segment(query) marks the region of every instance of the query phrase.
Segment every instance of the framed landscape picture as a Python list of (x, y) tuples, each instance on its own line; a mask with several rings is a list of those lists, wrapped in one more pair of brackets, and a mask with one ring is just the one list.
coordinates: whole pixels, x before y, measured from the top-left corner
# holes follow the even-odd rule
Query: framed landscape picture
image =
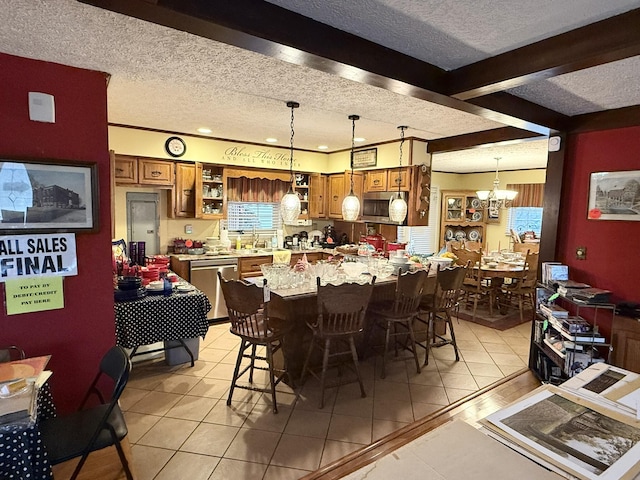
[(617, 220), (640, 221), (640, 170), (634, 171), (600, 172), (591, 173), (588, 206), (588, 219), (597, 220)]
[(91, 164), (38, 160), (10, 159), (0, 159), (0, 233), (95, 231), (98, 227), (98, 215), (97, 202), (98, 196), (97, 169), (96, 164)]

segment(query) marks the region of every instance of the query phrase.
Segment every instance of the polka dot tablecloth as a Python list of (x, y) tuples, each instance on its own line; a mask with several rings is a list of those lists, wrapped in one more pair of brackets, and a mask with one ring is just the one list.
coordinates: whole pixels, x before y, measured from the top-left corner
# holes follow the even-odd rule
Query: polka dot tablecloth
[(168, 297), (162, 296), (148, 296), (139, 300), (115, 303), (116, 335), (118, 345), (127, 348), (132, 348), (157, 342), (200, 337), (205, 337), (209, 326), (207, 315), (211, 305), (206, 295), (197, 290), (187, 293), (174, 293)]
[[(4, 429), (0, 429), (0, 480), (47, 480), (53, 478), (51, 469), (38, 427), (37, 423), (28, 427), (20, 426)], [(38, 420), (55, 416), (55, 409), (48, 384), (45, 384), (40, 390), (38, 396)]]

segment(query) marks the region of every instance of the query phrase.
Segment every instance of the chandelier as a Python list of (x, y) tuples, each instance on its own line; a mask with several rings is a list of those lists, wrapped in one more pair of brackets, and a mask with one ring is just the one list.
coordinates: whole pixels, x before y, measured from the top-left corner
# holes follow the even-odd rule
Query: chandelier
[(406, 217), (408, 208), (407, 204), (401, 192), (401, 184), (400, 180), (402, 171), (402, 149), (404, 141), (404, 132), (407, 126), (400, 126), (397, 128), (401, 130), (400, 152), (399, 157), (399, 173), (397, 181), (398, 187), (397, 195), (393, 200), (389, 208), (389, 217), (392, 222), (403, 223)]
[(342, 216), (344, 221), (356, 221), (358, 218), (360, 210), (360, 202), (358, 198), (354, 193), (353, 188), (354, 183), (353, 179), (354, 161), (355, 135), (355, 121), (361, 118), (357, 115), (351, 115), (348, 117), (352, 122), (352, 141), (350, 157), (351, 172), (350, 181), (350, 193), (344, 199), (342, 205)]
[(294, 109), (299, 107), (299, 103), (292, 101), (290, 101), (285, 104), (291, 109), (291, 120), (290, 125), (291, 129), (290, 144), (290, 179), (288, 192), (282, 197), (280, 205), (280, 213), (284, 224), (296, 221), (301, 211), (301, 204), (299, 196), (293, 189), (294, 178), (293, 169), (294, 136)]
[(494, 209), (507, 208), (511, 207), (512, 202), (518, 193), (517, 191), (509, 190), (502, 190), (499, 188), (498, 167), (499, 161), (501, 157), (495, 157), (496, 161), (496, 176), (493, 182), (493, 190), (477, 191), (476, 194), (480, 201), (483, 208), (490, 208)]

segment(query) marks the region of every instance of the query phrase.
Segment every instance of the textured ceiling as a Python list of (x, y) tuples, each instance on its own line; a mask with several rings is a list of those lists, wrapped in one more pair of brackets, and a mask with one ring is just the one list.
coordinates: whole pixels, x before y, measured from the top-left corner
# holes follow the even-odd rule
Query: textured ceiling
[[(372, 143), (398, 138), (397, 125), (409, 125), (408, 135), (430, 140), (501, 127), (500, 123), (283, 61), (69, 0), (0, 0), (0, 52), (107, 72), (111, 75), (108, 91), (108, 116), (110, 122), (195, 135), (197, 127), (210, 127), (212, 136), (261, 143), (268, 137), (276, 137), (279, 145), (289, 145), (289, 111), (284, 102), (295, 99), (302, 105), (295, 113), (295, 147), (310, 149), (326, 144), (330, 151), (350, 147), (351, 126), (347, 115), (360, 114), (355, 133)], [(270, 0), (274, 3), (449, 70), (639, 6), (639, 0), (576, 0), (572, 1), (474, 0), (460, 1), (364, 0)], [(640, 103), (637, 76), (639, 66), (637, 57), (513, 89), (513, 93), (563, 113), (574, 114)], [(504, 154), (494, 153), (485, 161), (478, 157), (470, 170), (452, 159), (442, 169), (434, 159), (434, 168), (452, 171), (489, 171), (495, 168), (494, 156), (521, 158), (520, 168), (536, 168), (546, 163), (546, 141), (535, 166), (531, 164), (530, 141), (524, 147), (504, 146)], [(456, 158), (473, 156), (486, 149), (472, 149)]]

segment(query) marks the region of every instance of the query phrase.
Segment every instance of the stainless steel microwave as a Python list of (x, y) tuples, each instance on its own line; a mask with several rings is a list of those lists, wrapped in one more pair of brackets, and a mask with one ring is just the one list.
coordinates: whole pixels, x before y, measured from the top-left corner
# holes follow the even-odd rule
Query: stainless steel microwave
[[(397, 222), (392, 222), (389, 217), (389, 210), (391, 203), (398, 193), (397, 191), (389, 191), (385, 192), (378, 192), (366, 193), (363, 195), (362, 208), (362, 220), (369, 222), (378, 223), (397, 224)], [(406, 192), (400, 192), (401, 196), (407, 201)], [(404, 223), (406, 225), (406, 218)]]

